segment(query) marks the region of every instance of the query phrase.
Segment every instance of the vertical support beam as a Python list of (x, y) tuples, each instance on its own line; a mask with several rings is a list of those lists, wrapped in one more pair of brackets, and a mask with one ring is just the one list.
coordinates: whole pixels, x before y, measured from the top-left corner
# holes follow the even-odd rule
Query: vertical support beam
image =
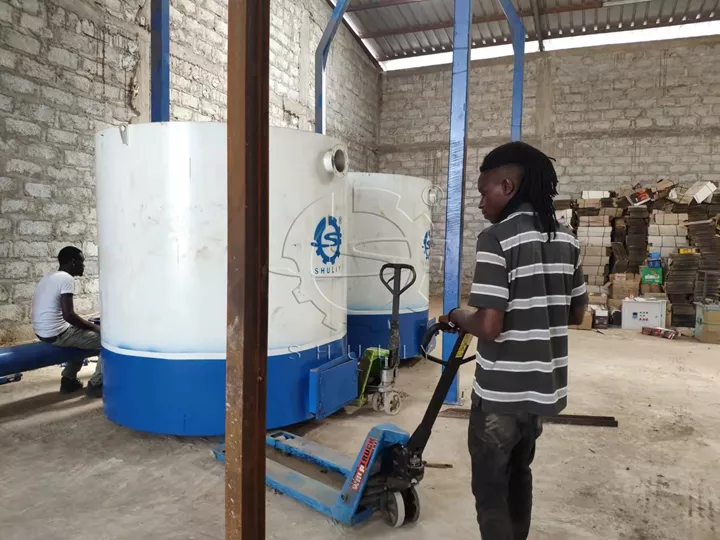
[(170, 0), (151, 0), (151, 122), (167, 122), (170, 118), (170, 33), (169, 22)]
[(265, 457), (268, 296), (269, 217), (269, 66), (270, 0), (229, 0), (228, 31), (228, 142), (227, 146), (228, 180), (228, 239), (227, 324), (225, 514), (226, 540), (259, 540), (265, 538)]
[(541, 52), (545, 51), (542, 26), (539, 13), (539, 8), (538, 4), (540, 0), (530, 0), (531, 5), (532, 9), (535, 31), (538, 43), (539, 51)]
[(499, 0), (501, 6), (504, 12), (511, 30), (514, 55), (513, 84), (511, 122), (511, 141), (521, 141), (522, 127), (523, 99), (524, 69), (525, 43), (526, 31), (521, 19), (512, 3), (512, 0)]
[[(455, 0), (454, 13), (453, 62), (450, 113), (450, 135), (446, 211), (443, 309), (445, 313), (459, 306), (460, 298), (462, 249), (463, 245), (463, 225), (465, 182), (467, 128), (467, 109), (469, 88), (470, 42), (472, 11), (471, 0)], [(449, 358), (457, 337), (446, 332), (443, 336), (443, 358)], [(451, 404), (459, 404), (458, 378), (456, 376), (444, 402)]]
[(345, 14), (350, 3), (350, 0), (337, 0), (329, 21), (318, 44), (315, 54), (315, 132), (321, 134), (326, 134), (326, 108), (327, 104), (326, 87), (326, 66), (331, 44), (336, 33), (343, 20)]

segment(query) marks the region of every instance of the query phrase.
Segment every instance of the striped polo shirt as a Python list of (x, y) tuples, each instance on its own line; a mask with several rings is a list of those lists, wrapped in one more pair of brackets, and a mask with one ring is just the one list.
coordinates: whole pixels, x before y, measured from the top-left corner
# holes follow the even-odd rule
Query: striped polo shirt
[(483, 411), (505, 413), (524, 411), (543, 416), (555, 415), (565, 408), (567, 401), (568, 361), (568, 321), (571, 307), (588, 302), (581, 264), (578, 241), (568, 228), (559, 224), (557, 234), (548, 242), (548, 233), (541, 233), (530, 204), (523, 204), (513, 213), (500, 222), (485, 230), (478, 236), (476, 265), (469, 303), (471, 307), (496, 309), (505, 313), (502, 332), (494, 341), (480, 341), (478, 345), (476, 374), (473, 383), (473, 400), (481, 399)]

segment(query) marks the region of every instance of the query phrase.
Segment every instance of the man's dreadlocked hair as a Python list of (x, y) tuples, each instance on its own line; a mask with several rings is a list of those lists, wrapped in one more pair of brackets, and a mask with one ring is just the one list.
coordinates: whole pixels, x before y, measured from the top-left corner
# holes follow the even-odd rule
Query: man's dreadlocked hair
[(508, 205), (515, 207), (520, 203), (529, 202), (532, 206), (541, 230), (548, 234), (548, 239), (557, 232), (557, 224), (553, 199), (557, 194), (557, 176), (551, 158), (539, 150), (523, 142), (512, 142), (503, 145), (493, 150), (486, 156), (480, 168), (481, 172), (491, 170), (503, 166), (514, 165), (522, 168), (522, 181), (518, 191)]

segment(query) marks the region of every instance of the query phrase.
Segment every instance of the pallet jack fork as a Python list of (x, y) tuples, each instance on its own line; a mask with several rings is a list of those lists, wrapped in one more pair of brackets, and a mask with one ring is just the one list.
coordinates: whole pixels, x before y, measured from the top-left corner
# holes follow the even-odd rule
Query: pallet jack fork
[[(266, 483), (270, 488), (287, 495), (345, 525), (354, 525), (369, 519), (378, 509), (382, 512), (386, 523), (393, 527), (416, 522), (420, 516), (420, 502), (416, 487), (423, 478), (425, 465), (422, 456), (447, 393), (460, 366), (473, 359), (463, 357), (472, 339), (472, 335), (461, 332), (448, 362), (426, 354), (427, 359), (445, 366), (421, 423), (411, 435), (393, 424), (380, 424), (371, 429), (357, 457), (352, 458), (306, 439), (283, 431), (270, 432), (267, 436)], [(423, 342), (423, 351), (439, 331), (455, 331), (455, 327), (442, 323), (435, 323), (426, 333)], [(318, 472), (312, 477), (284, 464), (293, 460), (300, 460)], [(217, 459), (224, 462), (224, 444), (212, 450)], [(342, 488), (331, 486), (330, 474), (343, 480)], [(284, 456), (282, 462), (271, 459), (273, 454)]]

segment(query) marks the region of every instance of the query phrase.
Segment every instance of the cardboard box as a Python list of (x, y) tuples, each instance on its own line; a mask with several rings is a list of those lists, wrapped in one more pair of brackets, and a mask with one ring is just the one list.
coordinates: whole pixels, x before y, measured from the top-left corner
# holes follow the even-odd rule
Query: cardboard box
[(682, 235), (678, 225), (658, 225), (659, 232), (660, 236), (677, 236)]
[(696, 304), (696, 311), (697, 315), (696, 317), (695, 338), (704, 343), (720, 344), (720, 306), (716, 305), (710, 305)]
[(608, 292), (608, 288), (603, 285), (587, 285), (586, 288), (589, 295), (591, 294), (598, 295), (606, 295), (607, 297)]
[(624, 211), (624, 208), (600, 208), (600, 216), (607, 216), (611, 218), (618, 218), (622, 216)]
[(687, 237), (683, 236), (679, 236), (675, 237), (675, 245), (678, 247), (685, 247), (689, 245)]
[(630, 273), (616, 273), (610, 275), (610, 280), (612, 283), (621, 282), (640, 282), (640, 277), (638, 274)]
[(616, 259), (612, 267), (611, 273), (618, 273), (627, 272), (629, 267), (629, 259)]
[(607, 294), (588, 293), (588, 304), (595, 306), (607, 307), (608, 298)]
[(617, 285), (611, 285), (611, 297), (614, 299), (623, 300), (629, 298), (634, 298), (639, 296), (639, 283), (634, 286), (630, 286), (626, 285), (621, 286)]
[(641, 332), (645, 335), (660, 337), (668, 339), (673, 339), (680, 334), (677, 330), (670, 329), (658, 327), (642, 327)]
[(670, 257), (673, 253), (677, 252), (677, 248), (671, 247), (662, 247), (660, 251), (661, 253), (661, 257), (665, 258)]
[(604, 215), (597, 216), (579, 216), (579, 226), (602, 227), (610, 227), (610, 216)]
[(580, 250), (581, 256), (609, 256), (610, 251), (607, 247), (591, 246), (580, 246)]
[(609, 324), (609, 311), (606, 309), (594, 309), (593, 327), (597, 329), (607, 329)]
[(589, 199), (599, 199), (606, 198), (610, 197), (610, 191), (600, 191), (595, 190), (591, 191), (582, 191), (582, 199), (588, 200)]
[(679, 202), (683, 204), (688, 204), (694, 200), (699, 203), (705, 201), (709, 202), (717, 188), (712, 182), (696, 182), (681, 196)]
[(610, 256), (588, 256), (590, 255), (581, 257), (581, 263), (584, 267), (585, 265), (589, 266), (604, 266), (610, 263)]
[(686, 245), (687, 240), (683, 237), (667, 236), (649, 236), (648, 239), (648, 246), (657, 250), (662, 247), (677, 247), (679, 238), (681, 244)]
[(658, 294), (663, 294), (661, 290), (661, 284), (651, 284), (641, 283), (640, 288), (640, 294), (643, 296)]
[(687, 220), (687, 214), (677, 214), (658, 211), (653, 211), (653, 222), (658, 225), (678, 225), (682, 223)]
[(583, 199), (578, 201), (578, 208), (602, 208), (602, 203), (599, 198), (597, 199)]
[(589, 287), (590, 286), (600, 286), (604, 285), (605, 281), (605, 276), (603, 275), (586, 275), (586, 281)]
[(638, 274), (633, 274), (626, 273), (622, 274), (613, 274), (610, 276), (611, 282), (610, 286), (611, 298), (622, 299), (630, 297), (635, 297), (639, 295), (640, 277)]
[(617, 259), (628, 259), (628, 254), (626, 249), (622, 242), (612, 242), (611, 247), (612, 245), (612, 251)]
[(662, 192), (670, 190), (677, 185), (676, 182), (670, 181), (672, 180), (662, 179), (654, 184), (651, 189), (658, 192)]
[(663, 272), (662, 268), (657, 268), (641, 267), (640, 269), (641, 283), (646, 284), (654, 284), (659, 285), (663, 283)]
[(621, 311), (622, 307), (623, 299), (608, 298), (608, 308), (611, 310), (616, 310)]
[(583, 271), (584, 275), (589, 276), (595, 275), (604, 276), (606, 272), (606, 268), (604, 265), (600, 266), (587, 266), (583, 265)]
[(653, 194), (652, 190), (648, 189), (639, 189), (626, 197), (630, 204), (636, 206), (640, 205), (645, 204), (653, 200)]
[(593, 312), (585, 310), (583, 317), (583, 320), (580, 325), (570, 325), (569, 327), (570, 329), (587, 330), (591, 330), (593, 323)]
[(577, 230), (577, 236), (602, 237), (607, 236), (609, 237), (612, 233), (612, 228), (610, 227), (579, 226)]
[(602, 237), (578, 237), (578, 241), (581, 246), (610, 247), (612, 243), (610, 236), (604, 236)]

